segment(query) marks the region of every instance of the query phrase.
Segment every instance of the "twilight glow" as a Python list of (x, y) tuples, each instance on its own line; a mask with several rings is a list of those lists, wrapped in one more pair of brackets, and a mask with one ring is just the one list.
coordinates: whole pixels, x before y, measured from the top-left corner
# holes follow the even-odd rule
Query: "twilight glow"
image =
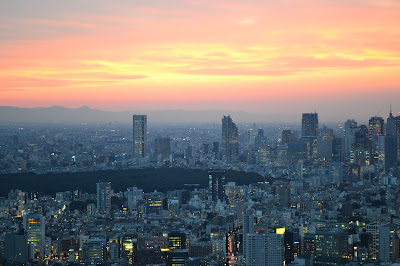
[(273, 1), (209, 0), (173, 1), (157, 0), (139, 1), (71, 0), (66, 1), (39, 0), (35, 1), (0, 1), (0, 105), (28, 107), (60, 105), (70, 107), (86, 105), (95, 108), (109, 110), (203, 109), (225, 109), (261, 112), (307, 112), (316, 110), (323, 115), (329, 116), (334, 112), (341, 117), (371, 116), (380, 111), (386, 114), (391, 102), (395, 111), (400, 108), (400, 2), (396, 0), (309, 0), (299, 1), (285, 0)]

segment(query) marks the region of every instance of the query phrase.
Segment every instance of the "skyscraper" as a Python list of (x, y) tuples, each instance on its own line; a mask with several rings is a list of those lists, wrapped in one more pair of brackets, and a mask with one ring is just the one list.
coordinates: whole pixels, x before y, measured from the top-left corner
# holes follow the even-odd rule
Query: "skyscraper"
[(136, 187), (130, 187), (132, 188), (128, 188), (127, 194), (128, 210), (131, 211), (137, 208), (137, 205), (139, 200), (143, 200), (143, 189), (140, 189)]
[(345, 231), (319, 231), (315, 236), (315, 244), (314, 249), (315, 261), (315, 265), (344, 265), (348, 260), (348, 237)]
[(318, 114), (316, 113), (303, 113), (302, 116), (302, 137), (304, 137), (317, 136), (318, 122)]
[(377, 136), (385, 134), (384, 133), (384, 121), (382, 117), (373, 116), (375, 117), (371, 117), (369, 121), (369, 139), (371, 139), (372, 141), (373, 136)]
[(246, 260), (246, 265), (252, 266), (267, 265), (265, 245), (266, 245), (266, 239), (265, 234), (260, 234), (252, 233), (250, 234), (244, 235), (243, 238), (246, 239), (246, 249), (244, 253)]
[(276, 187), (276, 195), (278, 199), (279, 206), (280, 206), (283, 208), (290, 208), (291, 204), (291, 188), (290, 184), (281, 184)]
[(109, 214), (111, 209), (111, 183), (109, 182), (99, 182), (101, 183), (97, 183), (97, 206), (98, 212), (106, 214)]
[(399, 115), (395, 117), (394, 118), (394, 124), (396, 129), (397, 137), (397, 159), (399, 163), (400, 161), (400, 115)]
[(224, 191), (225, 175), (225, 171), (210, 171), (208, 172), (209, 178), (209, 188), (211, 196), (213, 201), (217, 201), (218, 199), (222, 200), (224, 196)]
[(243, 215), (243, 222), (242, 226), (243, 230), (243, 253), (246, 257), (247, 251), (247, 247), (248, 249), (247, 243), (248, 241), (247, 236), (254, 233), (254, 209), (247, 209)]
[(235, 162), (238, 160), (239, 154), (238, 131), (238, 129), (236, 125), (232, 120), (233, 119), (229, 116), (224, 116), (222, 120), (222, 159), (228, 162)]
[(394, 245), (390, 244), (390, 224), (381, 223), (377, 222), (375, 222), (366, 225), (366, 233), (372, 234), (372, 244), (370, 247), (370, 256), (372, 260), (380, 262), (389, 261), (390, 257), (391, 250)]
[(369, 132), (368, 137), (370, 141), (371, 139), (371, 157), (370, 162), (371, 164), (376, 163), (378, 163), (379, 159), (382, 155), (380, 155), (384, 153), (384, 147), (383, 149), (384, 143), (384, 136), (383, 138), (384, 132), (384, 122), (383, 118), (375, 116), (370, 118), (369, 123)]
[(274, 233), (268, 233), (265, 235), (266, 239), (266, 255), (267, 263), (264, 265), (269, 265), (273, 266), (274, 265), (278, 266), (283, 265), (284, 257), (284, 239), (283, 235), (278, 234)]
[(338, 161), (334, 161), (336, 162), (330, 162), (329, 165), (329, 171), (331, 178), (332, 183), (337, 184), (343, 182), (343, 163)]
[(218, 160), (220, 156), (219, 147), (219, 142), (213, 142), (213, 146), (212, 151), (214, 155)]
[(387, 118), (387, 124), (386, 131), (386, 135), (397, 135), (397, 131), (395, 117), (393, 117), (393, 114), (391, 110), (390, 111), (389, 116)]
[(361, 124), (355, 134), (355, 140), (350, 153), (350, 163), (362, 165), (369, 164), (371, 160), (371, 141), (368, 137), (368, 130), (367, 126)]
[(283, 265), (284, 257), (284, 242), (283, 235), (272, 233), (266, 233), (262, 232), (248, 234), (246, 237), (247, 241), (247, 247), (245, 255), (246, 259), (246, 265), (253, 266), (267, 266), (265, 265), (278, 266)]
[(283, 130), (282, 133), (282, 143), (284, 144), (288, 144), (294, 142), (296, 139), (294, 135), (291, 130)]
[(343, 138), (338, 137), (334, 137), (332, 143), (332, 156), (331, 161), (338, 162), (342, 162), (344, 159), (344, 151), (343, 153), (344, 147), (344, 143)]
[(395, 123), (395, 119), (393, 116), (392, 112), (390, 111), (389, 117), (387, 119), (387, 128), (384, 142), (385, 158), (385, 169), (387, 170), (393, 167), (397, 164), (397, 159), (398, 153), (397, 149), (398, 145), (397, 141), (398, 141), (397, 131)]
[(154, 144), (155, 151), (154, 156), (156, 161), (164, 162), (166, 161), (170, 161), (171, 149), (171, 140), (168, 136), (167, 138), (156, 138), (155, 141), (155, 146)]
[(147, 154), (147, 115), (133, 115), (133, 154), (134, 158), (144, 158)]
[(332, 129), (328, 129), (325, 125), (323, 128), (317, 130), (317, 135), (318, 133), (317, 140), (317, 155), (320, 160), (330, 161), (332, 157), (332, 143), (334, 138), (333, 131)]
[(260, 146), (261, 147), (265, 146), (265, 143), (264, 130), (260, 128), (258, 131), (258, 135), (255, 138), (255, 149), (258, 150)]
[(27, 238), (27, 234), (23, 231), (25, 230), (20, 230), (20, 231), (12, 233), (8, 233), (5, 235), (4, 244), (4, 254), (6, 259), (10, 262), (25, 264), (28, 260)]
[(345, 130), (344, 149), (345, 153), (347, 156), (350, 152), (355, 141), (355, 134), (357, 131), (357, 122), (354, 120), (350, 120), (350, 119), (345, 122)]
[(355, 141), (352, 148), (365, 149), (370, 150), (371, 148), (371, 144), (368, 138), (369, 132), (368, 128), (364, 125), (361, 125), (357, 130), (355, 134)]
[(37, 259), (44, 256), (45, 240), (45, 224), (43, 216), (39, 214), (35, 213), (25, 213), (23, 217), (23, 225), (26, 233), (28, 248), (29, 257), (32, 259)]
[(97, 236), (92, 236), (94, 237), (90, 237), (87, 241), (82, 244), (82, 259), (89, 264), (89, 263), (94, 264), (94, 262), (104, 262), (106, 259), (107, 249), (106, 251), (107, 243), (107, 242), (105, 238)]

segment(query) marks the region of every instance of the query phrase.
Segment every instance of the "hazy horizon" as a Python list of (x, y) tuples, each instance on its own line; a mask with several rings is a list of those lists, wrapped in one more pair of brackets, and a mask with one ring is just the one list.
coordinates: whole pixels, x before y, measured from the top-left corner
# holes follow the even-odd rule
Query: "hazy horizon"
[[(335, 114), (327, 117), (325, 113), (321, 113), (316, 110), (305, 111), (300, 113), (272, 113), (250, 112), (242, 110), (237, 111), (212, 109), (206, 110), (190, 110), (180, 109), (158, 110), (135, 110), (113, 111), (97, 109), (86, 106), (82, 106), (77, 108), (71, 108), (63, 106), (53, 106), (47, 107), (40, 107), (26, 108), (15, 106), (1, 106), (0, 122), (16, 122), (43, 123), (64, 122), (79, 123), (84, 122), (88, 123), (92, 122), (96, 123), (101, 122), (116, 122), (126, 124), (131, 124), (131, 119), (133, 114), (146, 114), (149, 118), (149, 123), (164, 124), (191, 124), (220, 123), (223, 115), (230, 115), (236, 123), (253, 123), (296, 124), (301, 124), (301, 117), (302, 113), (318, 112), (319, 125), (342, 124), (349, 119), (354, 119), (360, 124), (367, 124), (370, 117), (377, 115), (382, 117), (386, 120), (387, 115), (385, 113), (367, 114), (359, 117), (351, 116), (343, 116), (343, 120)], [(333, 116), (333, 120), (328, 118)]]

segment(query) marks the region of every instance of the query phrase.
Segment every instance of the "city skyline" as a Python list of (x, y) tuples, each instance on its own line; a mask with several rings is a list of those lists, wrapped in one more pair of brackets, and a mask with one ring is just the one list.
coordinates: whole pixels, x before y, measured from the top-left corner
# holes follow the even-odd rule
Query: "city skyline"
[(387, 264), (400, 261), (400, 231), (400, 177), (399, 157), (400, 116), (393, 116), (391, 108), (387, 118), (372, 116), (367, 124), (358, 126), (357, 121), (348, 119), (344, 126), (328, 127), (319, 123), (318, 113), (302, 113), (301, 125), (284, 126), (275, 124), (235, 124), (235, 117), (223, 115), (221, 124), (186, 125), (172, 126), (167, 125), (147, 127), (147, 115), (132, 115), (130, 127), (116, 123), (72, 125), (26, 124), (11, 123), (2, 127), (0, 161), (0, 218), (3, 224), (0, 231), (0, 264), (44, 263), (55, 265), (63, 263), (141, 265), (276, 265), (325, 265), (329, 262), (336, 265), (353, 264)]
[(0, 224), (0, 265), (223, 265), (237, 266), (288, 265), (393, 265), (400, 262), (400, 65), (400, 0), (250, 0), (153, 0), (141, 1), (71, 0), (65, 1), (37, 0), (33, 1), (0, 1)]
[(399, 38), (400, 4), (396, 1), (329, 1), (309, 0), (296, 3), (289, 1), (243, 3), (239, 1), (169, 1), (167, 5), (163, 1), (109, 3), (105, 1), (88, 1), (83, 5), (77, 1), (57, 3), (42, 0), (34, 3), (1, 2), (0, 37), (0, 64), (4, 70), (0, 75), (0, 105), (31, 107), (60, 105), (74, 108), (85, 105), (98, 109), (118, 111), (125, 110), (169, 110), (173, 109), (200, 110), (218, 109), (264, 113), (277, 112), (297, 113), (317, 111), (321, 117), (333, 114), (338, 117), (359, 119), (360, 115), (366, 113), (370, 116), (386, 112), (387, 106), (400, 96), (398, 72), (400, 68)]

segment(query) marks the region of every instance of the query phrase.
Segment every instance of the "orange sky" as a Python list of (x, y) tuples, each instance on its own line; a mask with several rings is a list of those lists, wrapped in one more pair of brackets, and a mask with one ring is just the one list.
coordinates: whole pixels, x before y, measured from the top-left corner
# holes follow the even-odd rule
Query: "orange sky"
[(106, 110), (206, 109), (243, 110), (253, 112), (302, 112), (317, 111), (328, 116), (335, 112), (342, 117), (352, 118), (358, 115), (371, 116), (381, 111), (386, 114), (391, 102), (395, 111), (400, 108), (400, 0), (317, 0), (247, 1), (217, 0), (167, 1), (163, 0), (135, 1), (76, 0), (64, 1), (39, 0), (35, 1), (0, 1), (0, 105), (27, 107), (60, 105), (70, 107), (88, 106)]

